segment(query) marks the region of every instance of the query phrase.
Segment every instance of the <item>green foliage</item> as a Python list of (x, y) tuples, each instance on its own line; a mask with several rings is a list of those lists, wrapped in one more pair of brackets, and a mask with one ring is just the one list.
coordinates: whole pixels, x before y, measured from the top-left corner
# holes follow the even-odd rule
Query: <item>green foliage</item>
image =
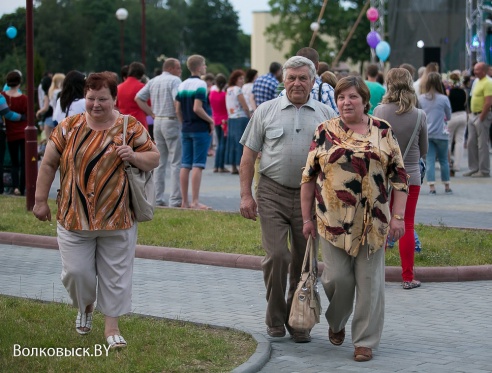
[(201, 54), (211, 61), (222, 63), (230, 70), (242, 65), (242, 60), (237, 47), (239, 43), (239, 20), (236, 12), (228, 0), (191, 0), (188, 12), (188, 20), (187, 24), (189, 49), (190, 54)]
[(207, 64), (207, 72), (211, 73), (215, 75), (219, 73), (221, 73), (225, 75), (226, 77), (228, 76), (230, 72), (229, 71), (225, 65), (220, 63), (212, 63), (214, 62)]
[[(25, 24), (26, 12), (24, 8), (19, 8), (15, 13), (5, 14), (0, 18), (0, 33), (1, 37), (0, 48), (0, 77), (3, 82), (6, 74), (14, 69), (20, 70), (24, 77), (26, 72), (26, 63), (25, 59), (26, 43), (26, 31)], [(17, 35), (14, 39), (10, 39), (5, 35), (6, 30), (9, 26), (14, 26), (17, 30)]]
[[(34, 6), (34, 49), (36, 61), (35, 83), (38, 84), (44, 70), (54, 72), (67, 72), (74, 69), (86, 72), (109, 70), (120, 72), (120, 31), (123, 26), (124, 56), (124, 64), (141, 61), (142, 23), (142, 13), (141, 0), (36, 0)], [(196, 53), (204, 55), (208, 61), (224, 64), (228, 70), (241, 66), (249, 57), (249, 40), (239, 29), (238, 17), (228, 0), (193, 0), (190, 4), (185, 0), (145, 0), (145, 31), (146, 47), (145, 51), (146, 69), (149, 74), (157, 67), (162, 67), (162, 61), (157, 60), (159, 56), (164, 55), (185, 61), (187, 56)], [(0, 19), (0, 33), (12, 24), (17, 28), (18, 34), (13, 43), (9, 40), (0, 44), (0, 76), (15, 68), (19, 68), (25, 73), (26, 48), (25, 33), (25, 8), (19, 8), (15, 13), (3, 15)], [(115, 18), (115, 11), (121, 7), (127, 8), (129, 16), (122, 24)]]
[(196, 325), (192, 323), (132, 315), (120, 317), (120, 327), (129, 347), (125, 349), (110, 352), (106, 356), (104, 347), (100, 347), (104, 355), (97, 357), (81, 357), (13, 356), (15, 343), (24, 348), (44, 348), (46, 353), (48, 348), (79, 349), (79, 354), (84, 349), (90, 353), (95, 353), (95, 345), (105, 344), (104, 335), (104, 316), (96, 311), (94, 315), (93, 329), (90, 334), (83, 336), (78, 335), (73, 328), (77, 310), (66, 304), (49, 303), (4, 296), (0, 296), (0, 325), (2, 325), (2, 337), (0, 341), (0, 369), (5, 372), (198, 372), (223, 372), (230, 371), (244, 362), (253, 354), (256, 348), (256, 342), (247, 334), (234, 330)]
[[(415, 253), (415, 266), (456, 266), (479, 265), (488, 265), (492, 264), (492, 233), (489, 231), (458, 229), (451, 229), (445, 226), (425, 226), (421, 224), (415, 227), (422, 244), (422, 249), (421, 253)], [(400, 266), (400, 260), (398, 248), (398, 244), (392, 249), (388, 249), (386, 255), (386, 265)]]
[[(277, 49), (281, 49), (286, 40), (292, 42), (292, 48), (286, 57), (294, 55), (300, 48), (308, 46), (312, 36), (310, 24), (317, 20), (324, 0), (270, 0), (269, 4), (272, 10), (272, 15), (280, 17), (278, 23), (269, 26), (266, 31), (266, 37)], [(341, 48), (350, 30), (366, 1), (362, 0), (356, 0), (348, 2), (354, 7), (347, 7), (347, 1), (336, 0), (328, 2), (324, 15), (320, 23), (320, 29), (313, 45), (320, 55), (320, 60), (331, 63), (337, 53)], [(370, 23), (364, 15), (353, 36), (340, 60), (350, 58), (354, 61), (366, 61), (370, 55), (370, 49), (366, 42), (366, 36), (370, 29)], [(335, 47), (331, 48), (320, 36), (330, 36), (335, 38)]]

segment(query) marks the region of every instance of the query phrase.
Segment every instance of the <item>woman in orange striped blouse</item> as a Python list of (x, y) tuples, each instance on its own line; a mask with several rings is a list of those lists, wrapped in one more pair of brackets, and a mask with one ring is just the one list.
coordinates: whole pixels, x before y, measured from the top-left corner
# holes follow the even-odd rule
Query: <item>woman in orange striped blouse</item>
[(130, 207), (128, 183), (124, 169), (124, 160), (144, 171), (150, 171), (158, 165), (159, 153), (144, 126), (134, 118), (130, 117), (126, 133), (127, 145), (123, 145), (123, 116), (114, 109), (118, 84), (112, 72), (93, 73), (87, 78), (84, 91), (86, 102), (86, 112), (66, 118), (54, 130), (49, 140), (38, 175), (33, 213), (41, 221), (51, 220), (51, 212), (46, 200), (58, 167), (60, 168), (60, 189), (58, 195), (57, 227), (58, 241), (62, 262), (62, 280), (75, 306), (79, 310), (76, 321), (76, 331), (80, 334), (90, 333), (92, 326), (92, 318), (97, 289), (97, 307), (105, 316), (105, 338), (111, 348), (126, 346), (126, 342), (119, 332), (118, 317), (131, 311), (132, 274), (137, 235), (137, 225)]

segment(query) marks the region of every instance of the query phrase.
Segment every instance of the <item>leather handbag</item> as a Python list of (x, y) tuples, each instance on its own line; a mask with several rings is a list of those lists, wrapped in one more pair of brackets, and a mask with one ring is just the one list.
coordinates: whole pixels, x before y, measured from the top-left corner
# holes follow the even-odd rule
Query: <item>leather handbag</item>
[(295, 330), (311, 330), (315, 324), (320, 322), (321, 307), (320, 298), (317, 286), (318, 279), (317, 276), (317, 268), (316, 251), (314, 243), (314, 239), (310, 236), (308, 240), (302, 267), (302, 273), (293, 298), (288, 323), (291, 328)]
[[(125, 160), (124, 165), (125, 172), (128, 180), (130, 192), (130, 206), (137, 222), (145, 222), (153, 219), (156, 198), (155, 193), (155, 188), (152, 171), (143, 171), (133, 166)], [(123, 145), (126, 145), (126, 136), (128, 121), (128, 116), (124, 115), (123, 138)]]

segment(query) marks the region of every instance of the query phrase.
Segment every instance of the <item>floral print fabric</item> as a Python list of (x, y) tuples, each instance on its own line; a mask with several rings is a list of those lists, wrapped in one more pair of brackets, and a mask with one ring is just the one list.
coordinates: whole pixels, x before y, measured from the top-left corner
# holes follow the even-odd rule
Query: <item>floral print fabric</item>
[(368, 125), (370, 131), (365, 135), (355, 133), (344, 125), (340, 117), (321, 123), (315, 133), (308, 156), (301, 183), (306, 183), (316, 178), (315, 199), (318, 233), (335, 246), (343, 249), (351, 256), (357, 256), (360, 247), (367, 239), (369, 254), (384, 247), (389, 227), (390, 217), (388, 191), (389, 183), (396, 190), (408, 193), (408, 176), (405, 171), (401, 153), (396, 139), (389, 124), (382, 120), (370, 117)]

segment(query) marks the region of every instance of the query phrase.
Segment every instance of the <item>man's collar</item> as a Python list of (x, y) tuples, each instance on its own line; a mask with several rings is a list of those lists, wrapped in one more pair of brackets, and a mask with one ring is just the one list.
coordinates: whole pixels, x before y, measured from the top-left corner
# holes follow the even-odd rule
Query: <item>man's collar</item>
[[(286, 94), (280, 97), (281, 101), (281, 108), (282, 110), (290, 106), (296, 106), (292, 103), (291, 103), (287, 96), (287, 92)], [(315, 110), (314, 100), (311, 97), (311, 95), (309, 95), (308, 101), (304, 104), (301, 106), (306, 106), (314, 110)]]

